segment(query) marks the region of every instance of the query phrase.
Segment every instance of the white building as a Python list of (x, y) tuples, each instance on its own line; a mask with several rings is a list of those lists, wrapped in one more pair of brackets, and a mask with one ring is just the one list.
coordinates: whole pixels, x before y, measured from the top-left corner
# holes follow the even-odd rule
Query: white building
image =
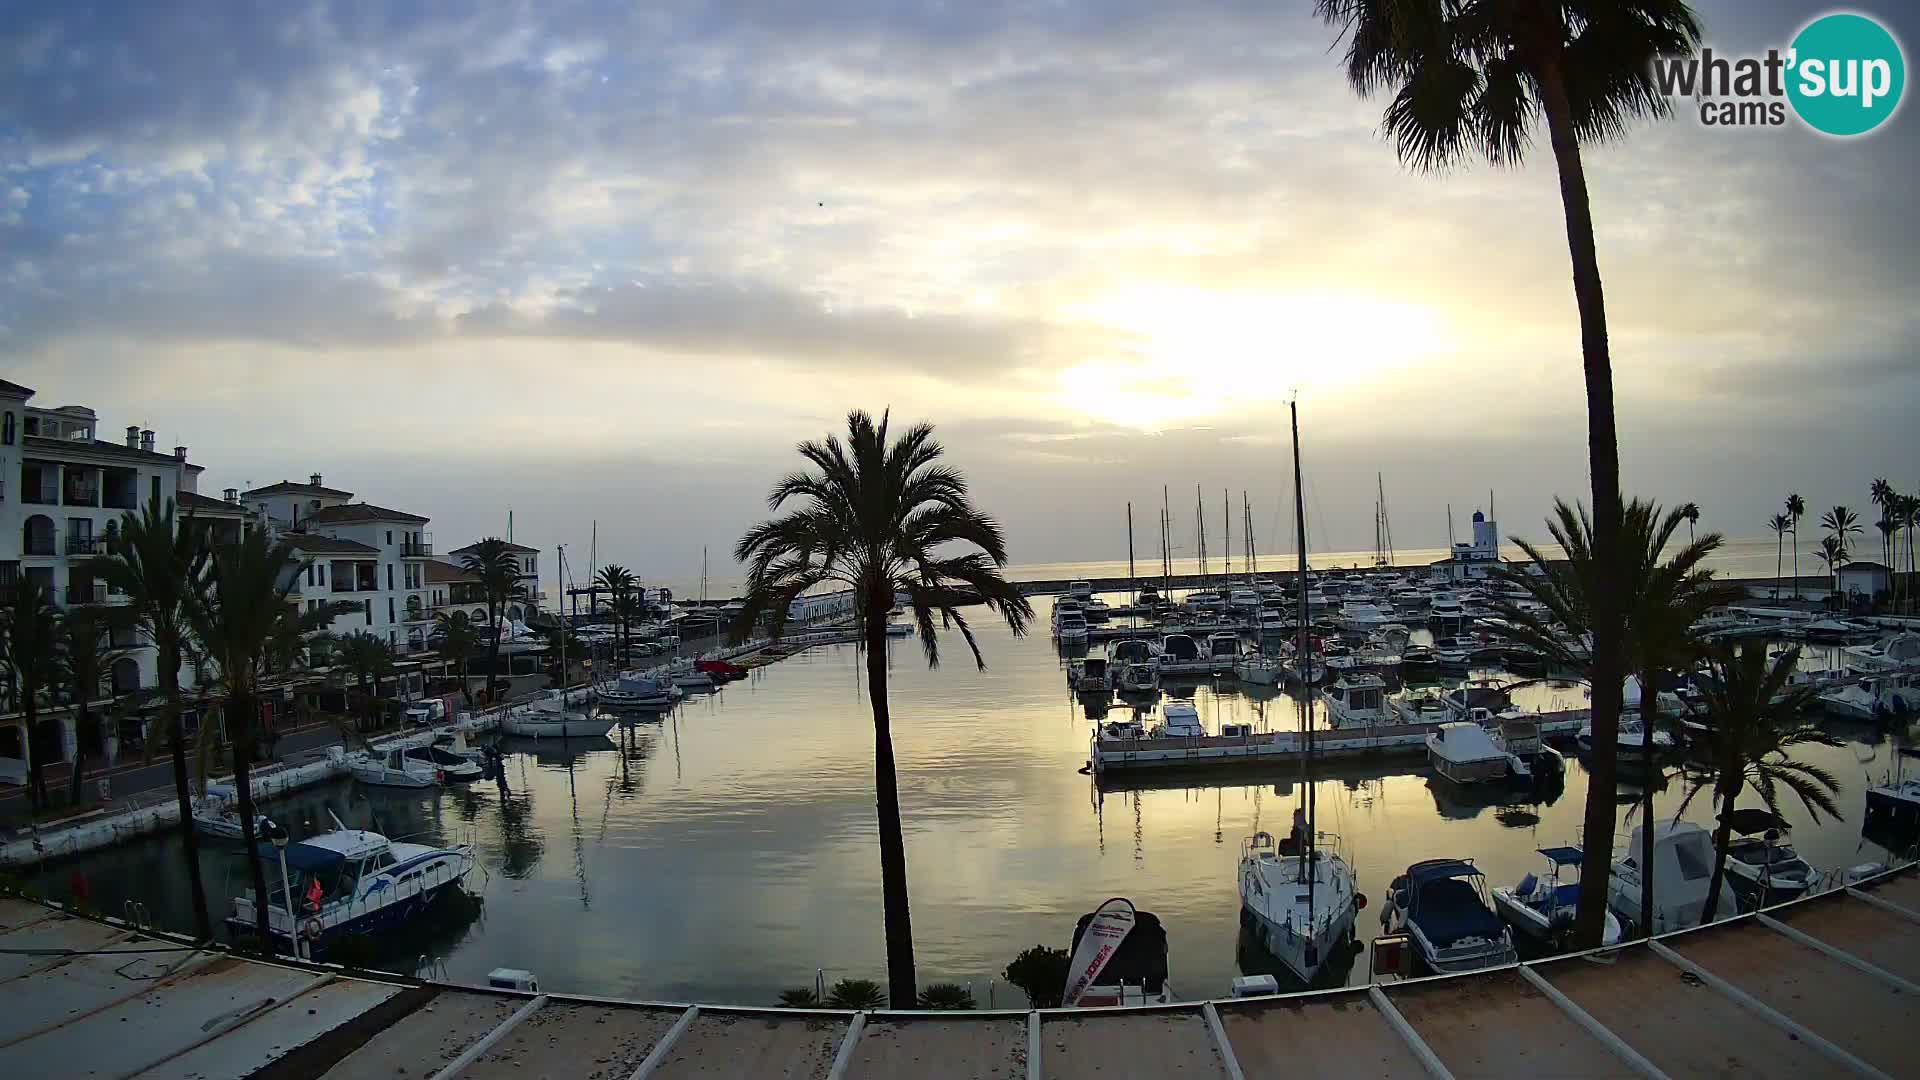
[[(506, 549), (513, 554), (520, 568), (518, 583), (523, 591), (523, 598), (510, 603), (505, 617), (511, 621), (523, 621), (540, 607), (545, 597), (540, 586), (539, 561), (539, 549), (506, 541)], [(463, 556), (475, 552), (479, 546), (478, 542), (448, 552), (454, 566), (459, 566)], [(484, 610), (480, 617), (484, 622)]]
[(1449, 557), (1431, 564), (1434, 574), (1453, 582), (1477, 581), (1487, 578), (1500, 564), (1498, 525), (1477, 509), (1472, 516), (1473, 542), (1454, 542)]
[(328, 603), (352, 603), (358, 610), (335, 616), (326, 627), (336, 635), (369, 632), (402, 652), (425, 649), (432, 616), (427, 606), (426, 565), (432, 558), (432, 541), (425, 516), (351, 500), (352, 493), (323, 486), (318, 472), (305, 484), (284, 482), (245, 492), (239, 499), (256, 514), (265, 518), (276, 537), (289, 543), (306, 564), (292, 597), (304, 610), (315, 610)]
[(1837, 573), (1837, 589), (1840, 595), (1848, 598), (1850, 603), (1866, 603), (1892, 590), (1892, 571), (1887, 565), (1872, 561), (1853, 561), (1842, 566)]

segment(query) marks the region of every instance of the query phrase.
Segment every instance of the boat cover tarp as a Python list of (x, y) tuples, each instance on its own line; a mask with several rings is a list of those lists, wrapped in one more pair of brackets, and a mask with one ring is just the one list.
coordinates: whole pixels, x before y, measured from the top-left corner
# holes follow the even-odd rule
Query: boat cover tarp
[(1461, 940), (1469, 938), (1498, 939), (1504, 926), (1497, 915), (1486, 907), (1472, 884), (1457, 877), (1440, 877), (1416, 885), (1417, 892), (1410, 918), (1436, 947), (1444, 949)]
[(1581, 865), (1583, 854), (1581, 849), (1569, 846), (1536, 849), (1538, 853), (1544, 856), (1552, 862), (1559, 865)]
[[(285, 852), (287, 865), (290, 870), (309, 872), (323, 871), (338, 866), (346, 861), (345, 856), (339, 852), (314, 845), (296, 842), (288, 845)], [(255, 845), (256, 857), (270, 864), (278, 866), (279, 854), (271, 843)]]
[(1784, 820), (1774, 813), (1759, 807), (1747, 807), (1733, 810), (1725, 816), (1733, 831), (1745, 835), (1761, 833), (1770, 830), (1788, 831), (1790, 827)]

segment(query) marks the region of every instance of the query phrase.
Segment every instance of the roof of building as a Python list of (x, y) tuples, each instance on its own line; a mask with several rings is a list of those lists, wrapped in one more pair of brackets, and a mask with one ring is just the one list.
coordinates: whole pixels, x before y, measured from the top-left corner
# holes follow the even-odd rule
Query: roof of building
[(475, 576), (459, 566), (438, 560), (428, 560), (424, 563), (426, 584), (442, 584), (477, 580)]
[(307, 494), (346, 499), (351, 498), (354, 493), (321, 485), (284, 481), (263, 487), (251, 489), (243, 493), (243, 497), (280, 494)]
[(338, 524), (362, 522), (404, 522), (427, 523), (429, 518), (362, 502), (325, 507), (312, 512), (301, 520), (305, 522), (331, 524)]
[[(507, 551), (530, 554), (537, 554), (539, 549), (525, 546), (508, 541), (502, 541)], [(476, 542), (454, 550), (449, 554), (459, 554), (477, 550), (481, 541)]]
[(1847, 563), (1840, 568), (1840, 572), (1859, 571), (1892, 573), (1891, 568), (1878, 562), (1862, 560)]
[(310, 554), (379, 554), (379, 548), (355, 541), (304, 533), (291, 532), (282, 534), (282, 538), (299, 551)]
[(100, 454), (113, 457), (130, 458), (154, 463), (173, 464), (198, 472), (204, 470), (203, 466), (189, 463), (168, 453), (161, 453), (99, 440), (86, 441), (31, 435), (25, 435), (23, 439), (23, 445), (39, 450), (61, 451), (85, 454)]
[(24, 398), (33, 396), (35, 391), (24, 386), (0, 378), (0, 393)]
[(217, 514), (238, 517), (247, 517), (248, 511), (244, 506), (188, 491), (178, 491), (176, 495), (176, 503), (182, 509), (198, 515)]

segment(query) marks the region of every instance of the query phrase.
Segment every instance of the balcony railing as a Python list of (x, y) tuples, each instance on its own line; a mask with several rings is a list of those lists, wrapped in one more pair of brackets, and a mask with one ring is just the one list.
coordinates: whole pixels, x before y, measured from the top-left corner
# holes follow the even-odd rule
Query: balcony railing
[(20, 570), (20, 564), (16, 561), (0, 562), (0, 588), (11, 588), (18, 581)]
[(433, 545), (430, 538), (424, 538), (420, 540), (403, 540), (401, 553), (402, 557), (431, 557), (433, 553)]
[(69, 534), (65, 543), (65, 552), (70, 556), (93, 555), (105, 553), (107, 541), (104, 536), (82, 535)]
[(39, 505), (58, 505), (58, 491), (53, 489), (40, 489), (26, 488), (21, 491), (20, 501), (23, 503)]
[(77, 506), (98, 507), (100, 503), (100, 492), (98, 488), (86, 487), (68, 487), (64, 493), (63, 504), (70, 506)]
[(65, 591), (67, 605), (104, 604), (107, 598), (107, 587), (103, 581), (87, 584), (69, 585)]
[(42, 557), (56, 556), (60, 550), (57, 536), (52, 531), (43, 534), (26, 536), (22, 552), (23, 556)]

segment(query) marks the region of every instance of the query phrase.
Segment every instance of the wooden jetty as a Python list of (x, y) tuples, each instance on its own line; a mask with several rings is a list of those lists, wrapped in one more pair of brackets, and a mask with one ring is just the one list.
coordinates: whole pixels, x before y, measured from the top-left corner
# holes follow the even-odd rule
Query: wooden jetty
[(1232, 1079), (1296, 1075), (1408, 1078), (1497, 1077), (1890, 1076), (1916, 1075), (1911, 1026), (1920, 985), (1920, 877), (1911, 865), (1848, 888), (1616, 948), (1457, 975), (1285, 995), (1132, 1008), (941, 1013), (807, 1010), (649, 1002), (468, 987), (285, 960), (259, 961), (115, 921), (88, 919), (23, 900), (0, 899), (0, 1059), (8, 1076), (216, 1077), (461, 1080), (501, 1077), (637, 1080), (702, 1076), (1075, 1080), (1135, 1075)]
[[(1090, 742), (1090, 765), (1095, 774), (1138, 769), (1204, 769), (1247, 764), (1295, 761), (1302, 755), (1302, 737), (1298, 731), (1277, 731), (1234, 736), (1152, 737), (1133, 739), (1104, 738), (1096, 731)], [(1426, 736), (1441, 727), (1436, 724), (1384, 724), (1361, 728), (1321, 730), (1315, 733), (1314, 748), (1316, 758), (1342, 759), (1384, 755), (1425, 754)], [(1589, 719), (1589, 710), (1580, 709), (1538, 713), (1542, 738), (1572, 738)]]

